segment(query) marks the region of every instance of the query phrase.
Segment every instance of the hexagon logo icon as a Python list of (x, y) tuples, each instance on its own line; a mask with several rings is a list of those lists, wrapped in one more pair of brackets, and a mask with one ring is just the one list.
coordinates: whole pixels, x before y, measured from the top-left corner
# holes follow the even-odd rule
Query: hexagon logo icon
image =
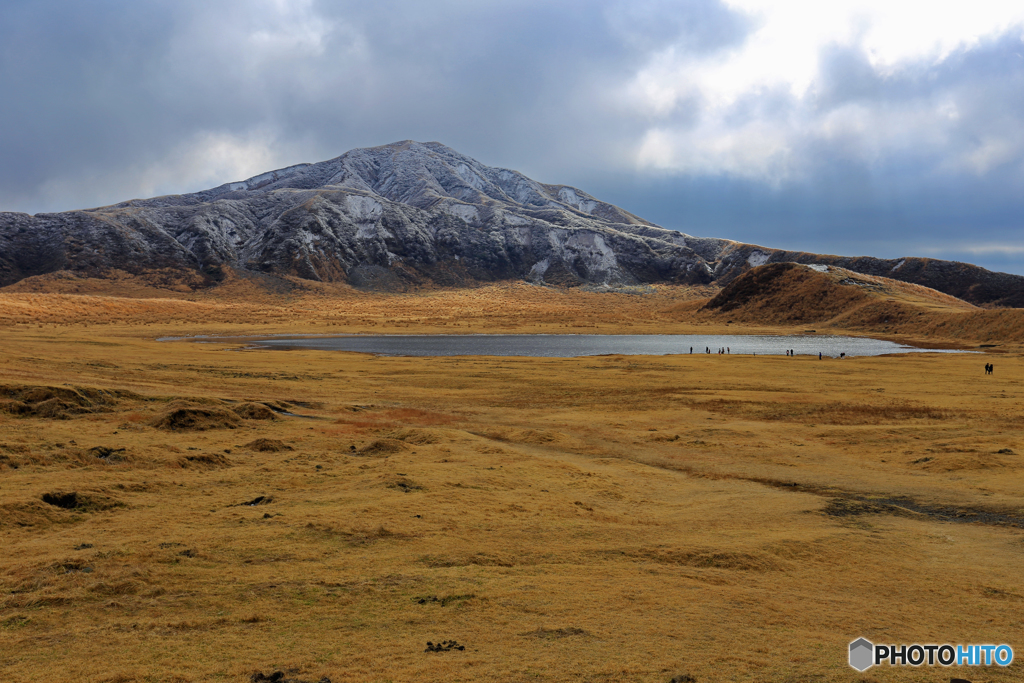
[(873, 644), (869, 641), (862, 637), (854, 641), (849, 644), (849, 663), (851, 667), (861, 672), (873, 666)]

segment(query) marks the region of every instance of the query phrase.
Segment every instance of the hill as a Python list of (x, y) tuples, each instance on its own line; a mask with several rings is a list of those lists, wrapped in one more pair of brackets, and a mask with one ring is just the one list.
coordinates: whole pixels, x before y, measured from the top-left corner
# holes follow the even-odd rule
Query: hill
[(1008, 309), (983, 309), (944, 293), (920, 285), (860, 273), (834, 266), (804, 265), (793, 263), (774, 263), (755, 268), (734, 280), (701, 307), (689, 302), (674, 306), (676, 313), (696, 312), (698, 317), (761, 326), (785, 326), (813, 324), (817, 326), (894, 335), (908, 335), (938, 339), (971, 339), (985, 341), (1024, 341), (1024, 318), (1019, 311)]

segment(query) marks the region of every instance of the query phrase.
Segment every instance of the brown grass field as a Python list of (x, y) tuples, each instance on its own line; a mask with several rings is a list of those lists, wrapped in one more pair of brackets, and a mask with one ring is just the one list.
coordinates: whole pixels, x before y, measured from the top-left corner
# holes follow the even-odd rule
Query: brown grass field
[[(511, 285), (382, 296), (311, 283), (276, 292), (239, 278), (216, 292), (167, 289), (126, 277), (121, 281), (55, 279), (0, 289), (0, 678), (5, 682), (251, 681), (281, 670), (289, 681), (809, 681), (1024, 681), (1024, 311), (984, 311), (904, 287), (820, 316), (814, 328), (967, 348), (984, 354), (917, 354), (840, 360), (705, 355), (550, 358), (391, 358), (334, 352), (250, 350), (243, 342), (156, 341), (157, 337), (295, 332), (748, 332), (803, 333), (812, 314), (784, 320), (748, 309), (717, 314), (698, 310), (714, 291), (654, 286), (641, 294), (593, 293)], [(847, 665), (847, 644), (861, 635), (876, 643), (1008, 643), (1019, 659), (1009, 667), (875, 667), (860, 675)]]

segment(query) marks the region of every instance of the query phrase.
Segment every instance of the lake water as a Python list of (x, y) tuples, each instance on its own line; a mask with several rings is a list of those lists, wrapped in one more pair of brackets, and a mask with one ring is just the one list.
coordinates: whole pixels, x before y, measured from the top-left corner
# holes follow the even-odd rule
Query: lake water
[(731, 355), (785, 355), (787, 349), (792, 349), (796, 355), (805, 355), (837, 357), (843, 352), (847, 356), (872, 356), (897, 353), (922, 352), (954, 353), (963, 351), (952, 349), (922, 349), (886, 341), (868, 338), (818, 335), (794, 336), (741, 335), (523, 335), (389, 335), (371, 336), (361, 335), (318, 337), (282, 337), (248, 340), (253, 345), (271, 348), (294, 348), (359, 352), (390, 356), (461, 356), (466, 355), (552, 357), (573, 357), (612, 354), (635, 355), (661, 355), (678, 354), (703, 353), (709, 348), (714, 355), (721, 348), (728, 348)]

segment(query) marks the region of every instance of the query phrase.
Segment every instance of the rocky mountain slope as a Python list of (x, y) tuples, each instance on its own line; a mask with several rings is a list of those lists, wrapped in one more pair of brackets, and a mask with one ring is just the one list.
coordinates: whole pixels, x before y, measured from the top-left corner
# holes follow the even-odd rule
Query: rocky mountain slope
[(99, 277), (113, 269), (135, 273), (162, 268), (201, 273), (206, 284), (215, 284), (225, 268), (348, 283), (358, 287), (397, 290), (420, 285), (446, 286), (517, 278), (560, 285), (624, 286), (645, 283), (724, 284), (756, 266), (781, 261), (838, 265), (856, 271), (923, 284), (979, 304), (1024, 306), (1024, 277), (990, 272), (970, 265), (926, 259), (850, 258), (781, 251), (722, 239), (695, 237), (660, 227), (570, 186), (541, 184), (513, 170), (488, 167), (441, 144), (406, 142), (352, 151), (328, 161), (294, 166), (197, 193), (132, 201), (96, 209), (49, 214), (0, 213), (0, 287), (30, 276), (64, 270)]

